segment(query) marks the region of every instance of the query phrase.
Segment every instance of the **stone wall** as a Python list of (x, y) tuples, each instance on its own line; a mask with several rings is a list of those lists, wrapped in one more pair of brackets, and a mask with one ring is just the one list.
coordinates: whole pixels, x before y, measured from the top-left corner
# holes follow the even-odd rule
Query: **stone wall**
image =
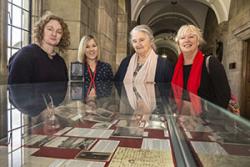
[(97, 21), (98, 29), (98, 38), (100, 47), (99, 47), (101, 54), (100, 56), (103, 61), (108, 62), (114, 67), (116, 52), (116, 47), (117, 21), (117, 12), (118, 4), (117, 0), (101, 0), (99, 1), (98, 18), (98, 23)]
[[(225, 35), (225, 43), (226, 41), (224, 55), (226, 58), (224, 62), (222, 63), (226, 64), (226, 72), (227, 72), (231, 88), (233, 93), (240, 97), (241, 82), (242, 72), (242, 66), (243, 46), (243, 41), (236, 37), (233, 32), (240, 27), (250, 21), (250, 1), (246, 0), (239, 0), (235, 1), (231, 1), (230, 16), (229, 15), (228, 28), (227, 35)], [(229, 64), (233, 62), (236, 62), (236, 68), (234, 69), (229, 69)]]
[[(111, 64), (113, 68), (114, 74), (121, 61), (127, 55), (128, 39), (127, 40), (128, 28), (128, 19), (129, 13), (127, 12), (128, 8), (128, 0), (70, 0), (70, 2), (67, 0), (46, 0), (42, 1), (38, 0), (33, 0), (32, 7), (32, 26), (46, 11), (50, 11), (63, 18), (67, 24), (68, 24), (71, 36), (71, 44), (68, 51), (62, 54), (61, 54), (69, 68), (71, 62), (76, 61), (77, 59), (78, 46), (82, 36), (89, 34), (95, 35), (98, 40), (100, 52), (100, 59)], [(7, 61), (6, 49), (7, 40), (7, 0), (0, 3), (1, 11), (6, 10), (6, 12), (1, 12), (0, 17), (1, 26), (0, 31), (0, 76), (0, 83), (6, 83), (7, 79), (7, 67), (6, 69)]]
[[(86, 20), (81, 20), (85, 17), (81, 17), (82, 11), (81, 12), (82, 6), (87, 6), (87, 4), (82, 5), (83, 2), (87, 3), (85, 1), (77, 0), (71, 0), (69, 6), (69, 1), (65, 0), (55, 0), (51, 1), (49, 0), (45, 0), (47, 1), (43, 1), (42, 7), (43, 13), (46, 11), (50, 11), (59, 16), (63, 18), (64, 20), (68, 25), (70, 33), (71, 40), (71, 44), (68, 51), (61, 55), (63, 56), (68, 67), (69, 67), (70, 63), (70, 62), (78, 60), (77, 59), (77, 50), (81, 36), (82, 36), (84, 29), (86, 32), (86, 27), (83, 25), (86, 24)], [(90, 0), (87, 1), (90, 3)], [(85, 10), (87, 9), (82, 8)]]
[(119, 67), (120, 63), (121, 62), (123, 58), (127, 56), (127, 45), (129, 45), (128, 38), (128, 19), (130, 19), (129, 16), (130, 16), (128, 12), (130, 11), (125, 7), (131, 4), (126, 4), (128, 5), (124, 4), (129, 2), (126, 0), (119, 0), (118, 8), (118, 12), (117, 29), (116, 41), (117, 39), (116, 55), (115, 68), (117, 69)]
[(127, 14), (124, 9), (125, 3), (126, 0), (71, 0), (69, 9), (69, 0), (47, 0), (42, 4), (43, 8), (43, 11), (49, 10), (58, 15), (64, 18), (69, 27), (71, 35), (71, 44), (69, 49), (63, 56), (69, 67), (70, 62), (77, 60), (77, 55), (78, 47), (81, 37), (88, 34), (96, 35), (99, 45), (100, 53), (100, 59), (111, 64), (115, 73), (115, 67), (117, 63), (117, 55), (118, 57), (118, 63), (120, 59), (120, 55), (126, 55), (126, 50), (127, 46), (125, 41), (127, 41)]
[[(7, 49), (6, 51), (7, 45), (7, 1), (1, 1), (0, 4), (0, 11), (1, 9), (0, 16), (0, 84), (6, 83), (7, 79)], [(8, 112), (4, 112), (2, 111), (7, 111), (7, 86), (1, 86), (0, 89), (0, 138), (5, 137), (6, 137), (8, 132), (7, 129), (8, 125), (7, 118)]]
[[(221, 41), (223, 44), (223, 56), (222, 63), (224, 66), (229, 82), (231, 89), (233, 94), (237, 96), (240, 101), (241, 82), (240, 82), (242, 74), (242, 64), (243, 48), (243, 44), (242, 40), (240, 40), (234, 35), (233, 31), (250, 21), (250, 1), (246, 0), (239, 0), (235, 1), (231, 1), (231, 4), (229, 16), (229, 21), (223, 22), (218, 25), (215, 19), (214, 13), (209, 12), (207, 18), (206, 23), (206, 27), (205, 31), (206, 31), (205, 37), (207, 41), (207, 44), (205, 50), (208, 53), (212, 53), (216, 56), (216, 41)], [(229, 64), (236, 62), (236, 68), (232, 69), (229, 69)]]

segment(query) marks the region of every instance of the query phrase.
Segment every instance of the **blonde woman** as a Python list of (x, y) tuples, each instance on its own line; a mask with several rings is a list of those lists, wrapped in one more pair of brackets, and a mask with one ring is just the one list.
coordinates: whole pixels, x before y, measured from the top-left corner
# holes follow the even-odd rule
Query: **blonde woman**
[(70, 35), (67, 24), (65, 23), (63, 19), (55, 15), (48, 11), (36, 24), (33, 29), (33, 33), (34, 43), (26, 46), (19, 50), (16, 54), (11, 57), (9, 64), (9, 73), (8, 82), (9, 84), (26, 83), (50, 82), (63, 81), (68, 81), (68, 74), (66, 65), (64, 59), (54, 50), (58, 49), (62, 52), (65, 51), (70, 44)]
[(100, 81), (104, 82), (113, 80), (113, 74), (112, 69), (110, 64), (103, 62), (98, 59), (99, 51), (97, 43), (97, 40), (91, 35), (87, 35), (83, 37), (82, 38), (79, 45), (78, 54), (78, 61), (84, 64), (84, 70), (83, 74), (84, 78), (84, 82), (87, 82), (92, 84)]
[(220, 106), (226, 108), (230, 99), (231, 94), (229, 85), (225, 71), (222, 65), (218, 60), (218, 59), (212, 56), (208, 60), (200, 50), (201, 45), (205, 42), (202, 36), (201, 30), (197, 27), (193, 25), (183, 25), (177, 33), (176, 40), (181, 51), (181, 53), (178, 58), (177, 64), (176, 64), (172, 81), (172, 84), (176, 85), (187, 90)]

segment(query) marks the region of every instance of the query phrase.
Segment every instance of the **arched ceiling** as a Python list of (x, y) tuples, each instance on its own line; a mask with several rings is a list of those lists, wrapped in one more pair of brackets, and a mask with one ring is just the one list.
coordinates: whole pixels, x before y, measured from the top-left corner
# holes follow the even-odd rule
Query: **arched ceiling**
[(155, 42), (158, 47), (166, 47), (173, 51), (177, 56), (178, 52), (177, 51), (178, 49), (174, 41), (174, 38), (175, 34), (169, 33), (163, 33), (158, 35), (157, 34)]
[(204, 32), (204, 26), (205, 28), (207, 14), (209, 9), (214, 11), (218, 24), (224, 21), (228, 20), (229, 11), (231, 0), (131, 0), (131, 18), (132, 22), (136, 22), (138, 24), (145, 24), (149, 25), (152, 29), (154, 33), (155, 38), (157, 47), (163, 47), (167, 48), (175, 53), (178, 53), (178, 48), (173, 40), (165, 39), (170, 35), (176, 33), (181, 25), (186, 24), (193, 24), (199, 26)]
[[(161, 4), (156, 8), (153, 9), (155, 10), (151, 10), (148, 14), (153, 13), (158, 13), (158, 11), (167, 6), (172, 6), (173, 7), (177, 5), (179, 6), (183, 6), (195, 17), (199, 16), (201, 10), (202, 11), (199, 7), (202, 4), (212, 9), (214, 12), (217, 18), (217, 22), (220, 23), (228, 20), (229, 10), (231, 2), (231, 0), (132, 0), (131, 3), (131, 17), (132, 21), (138, 21), (142, 11), (145, 7), (155, 3)], [(174, 13), (181, 13), (183, 12), (175, 10)], [(196, 3), (198, 6), (195, 5)], [(176, 5), (171, 5), (174, 4)], [(196, 8), (191, 8), (194, 7)]]

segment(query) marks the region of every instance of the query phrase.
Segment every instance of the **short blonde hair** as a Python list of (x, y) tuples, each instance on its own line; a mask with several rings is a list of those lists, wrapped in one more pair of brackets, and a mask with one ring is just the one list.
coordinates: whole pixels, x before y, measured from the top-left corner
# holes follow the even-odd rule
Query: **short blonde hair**
[[(86, 55), (85, 53), (87, 44), (92, 38), (95, 42), (97, 47), (98, 47), (98, 45), (97, 41), (95, 37), (91, 35), (85, 35), (87, 36), (83, 36), (80, 42), (78, 49), (78, 61), (82, 63), (86, 63)], [(98, 48), (97, 60), (98, 60), (99, 54), (99, 50)]]
[(184, 36), (187, 32), (188, 31), (192, 32), (192, 33), (198, 37), (199, 45), (200, 46), (206, 43), (204, 39), (203, 38), (202, 32), (201, 29), (200, 29), (197, 27), (193, 25), (189, 24), (187, 25), (185, 25), (181, 26), (177, 33), (175, 40), (179, 45), (179, 40), (180, 40), (182, 36)]
[(146, 25), (139, 25), (135, 27), (130, 31), (130, 42), (132, 45), (132, 37), (135, 32), (142, 32), (146, 34), (149, 38), (152, 43), (152, 47), (154, 51), (156, 51), (156, 47), (155, 43), (152, 29), (148, 26)]
[(43, 39), (44, 33), (44, 29), (46, 25), (49, 21), (54, 20), (58, 21), (62, 28), (63, 33), (60, 41), (57, 46), (60, 51), (64, 52), (70, 45), (70, 33), (67, 25), (62, 18), (55, 15), (52, 12), (48, 11), (47, 11), (34, 26), (33, 29), (33, 40), (38, 43), (41, 44), (41, 43)]

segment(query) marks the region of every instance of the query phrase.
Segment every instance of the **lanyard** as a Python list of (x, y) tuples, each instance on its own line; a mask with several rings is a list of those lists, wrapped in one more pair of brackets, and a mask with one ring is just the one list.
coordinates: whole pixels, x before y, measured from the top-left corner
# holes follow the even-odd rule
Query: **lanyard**
[(97, 66), (95, 69), (94, 74), (93, 76), (92, 73), (92, 72), (89, 65), (87, 66), (88, 68), (88, 73), (89, 75), (91, 80), (90, 83), (87, 94), (87, 96), (90, 92), (92, 87), (94, 87), (95, 91), (96, 89), (95, 83), (96, 71)]

